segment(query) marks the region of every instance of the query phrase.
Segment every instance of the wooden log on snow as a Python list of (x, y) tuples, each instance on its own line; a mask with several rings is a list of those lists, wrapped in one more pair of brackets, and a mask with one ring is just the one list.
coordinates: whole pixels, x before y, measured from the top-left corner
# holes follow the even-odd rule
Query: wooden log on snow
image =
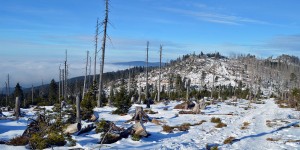
[(69, 125), (64, 131), (65, 134), (73, 134), (81, 130), (81, 124), (79, 123), (76, 123)]

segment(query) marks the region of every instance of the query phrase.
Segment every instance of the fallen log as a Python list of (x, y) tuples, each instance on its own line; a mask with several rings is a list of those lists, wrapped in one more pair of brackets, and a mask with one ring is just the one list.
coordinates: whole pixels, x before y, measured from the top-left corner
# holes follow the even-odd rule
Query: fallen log
[(78, 135), (89, 132), (97, 127), (93, 124), (90, 124), (80, 129), (77, 134)]

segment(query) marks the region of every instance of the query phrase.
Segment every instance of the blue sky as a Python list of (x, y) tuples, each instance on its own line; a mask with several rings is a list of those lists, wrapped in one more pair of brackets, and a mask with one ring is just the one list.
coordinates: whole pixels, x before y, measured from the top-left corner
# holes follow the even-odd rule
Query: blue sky
[[(167, 61), (176, 58), (181, 55), (194, 52), (198, 53), (202, 51), (206, 53), (218, 51), (226, 55), (234, 53), (248, 53), (255, 54), (261, 57), (276, 56), (285, 53), (300, 56), (300, 2), (296, 0), (255, 0), (249, 1), (231, 0), (116, 0), (110, 0), (110, 23), (108, 31), (111, 40), (108, 44), (106, 55), (106, 62), (112, 62), (145, 60), (145, 51), (146, 41), (150, 41), (150, 61), (158, 61), (158, 51), (160, 43), (164, 45), (163, 61)], [(102, 21), (104, 14), (104, 0), (48, 0), (12, 0), (10, 1), (1, 1), (0, 10), (0, 87), (4, 87), (5, 76), (11, 73), (13, 84), (19, 82), (23, 85), (39, 84), (43, 79), (46, 84), (53, 78), (57, 79), (59, 64), (63, 62), (65, 49), (69, 52), (70, 77), (83, 75), (84, 69), (85, 54), (87, 50), (94, 52), (94, 36), (97, 17)], [(106, 71), (117, 70), (117, 66), (107, 65)]]

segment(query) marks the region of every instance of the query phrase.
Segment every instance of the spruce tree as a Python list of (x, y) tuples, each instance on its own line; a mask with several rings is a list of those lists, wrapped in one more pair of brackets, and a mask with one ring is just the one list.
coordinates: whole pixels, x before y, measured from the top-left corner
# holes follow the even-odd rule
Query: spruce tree
[(22, 88), (19, 83), (17, 83), (14, 91), (14, 97), (19, 97), (22, 102), (24, 96)]
[(112, 113), (115, 114), (126, 114), (131, 106), (130, 96), (129, 93), (128, 94), (125, 88), (124, 83), (122, 80), (122, 84), (120, 89), (121, 90), (117, 92), (115, 96), (115, 107), (117, 107), (117, 109)]
[(58, 87), (54, 79), (52, 79), (49, 85), (49, 94), (48, 98), (49, 98), (50, 105), (52, 105), (57, 102), (58, 102)]

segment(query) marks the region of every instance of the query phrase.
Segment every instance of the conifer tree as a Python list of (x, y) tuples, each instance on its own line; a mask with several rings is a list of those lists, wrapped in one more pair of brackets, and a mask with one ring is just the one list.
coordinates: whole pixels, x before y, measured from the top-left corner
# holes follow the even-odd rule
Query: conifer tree
[(112, 113), (117, 114), (126, 114), (131, 106), (130, 96), (131, 97), (127, 92), (124, 85), (124, 80), (122, 80), (122, 84), (120, 90), (116, 93), (115, 98), (115, 107), (117, 107), (117, 109)]

